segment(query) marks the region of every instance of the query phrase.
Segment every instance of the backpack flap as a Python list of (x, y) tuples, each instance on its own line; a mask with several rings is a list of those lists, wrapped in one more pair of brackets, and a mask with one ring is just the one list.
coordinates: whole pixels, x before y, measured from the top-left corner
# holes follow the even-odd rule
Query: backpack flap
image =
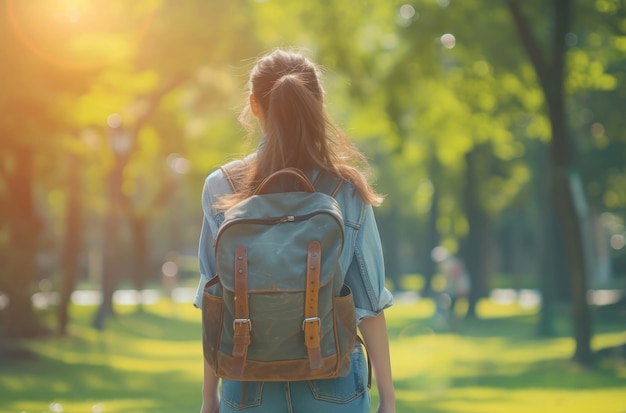
[[(312, 241), (318, 241), (322, 247), (322, 267), (325, 268), (325, 262), (333, 264), (342, 251), (344, 236), (343, 221), (339, 207), (334, 199), (322, 193), (284, 193), (278, 194), (257, 195), (245, 200), (226, 211), (223, 223), (216, 237), (216, 260), (223, 288), (232, 292), (235, 288), (233, 276), (227, 276), (234, 273), (234, 253), (237, 246), (242, 245), (247, 247), (248, 260), (251, 264), (248, 280), (250, 292), (268, 289), (280, 291), (300, 290), (304, 288), (308, 244)], [(320, 282), (322, 286), (331, 281), (335, 274), (329, 267), (329, 271), (322, 271)], [(335, 291), (337, 295), (341, 287), (340, 282)], [(282, 273), (289, 269), (289, 274)]]

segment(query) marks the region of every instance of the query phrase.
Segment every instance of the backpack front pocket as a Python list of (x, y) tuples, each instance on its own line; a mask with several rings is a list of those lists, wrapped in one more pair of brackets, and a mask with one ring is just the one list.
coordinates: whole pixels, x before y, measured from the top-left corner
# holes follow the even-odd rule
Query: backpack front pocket
[(203, 349), (205, 358), (214, 370), (217, 370), (217, 355), (222, 327), (224, 306), (223, 297), (213, 295), (205, 291), (203, 295), (202, 310)]
[(334, 298), (334, 312), (335, 328), (337, 336), (338, 349), (339, 367), (338, 375), (341, 376), (347, 375), (350, 367), (350, 357), (357, 339), (357, 333), (355, 309), (353, 298), (350, 288), (345, 284), (342, 288), (340, 296)]

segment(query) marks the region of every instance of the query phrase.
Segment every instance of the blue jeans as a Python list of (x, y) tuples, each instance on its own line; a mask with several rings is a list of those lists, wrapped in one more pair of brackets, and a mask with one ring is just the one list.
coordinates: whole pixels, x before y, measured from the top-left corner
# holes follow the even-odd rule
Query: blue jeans
[[(367, 385), (367, 365), (362, 348), (358, 344), (351, 355), (351, 371), (347, 376), (323, 380), (300, 381), (290, 382), (244, 382), (227, 380), (222, 380), (220, 413), (244, 412), (249, 413), (370, 413), (370, 397)], [(244, 398), (242, 402), (242, 390), (245, 386)]]

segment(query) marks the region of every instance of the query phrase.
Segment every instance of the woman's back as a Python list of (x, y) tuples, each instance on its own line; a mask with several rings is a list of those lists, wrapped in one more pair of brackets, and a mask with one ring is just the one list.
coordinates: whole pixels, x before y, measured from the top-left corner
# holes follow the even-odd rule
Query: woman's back
[[(341, 130), (330, 121), (323, 108), (324, 92), (320, 82), (320, 72), (313, 63), (300, 54), (278, 49), (258, 60), (251, 72), (249, 103), (241, 118), (251, 113), (257, 120), (265, 136), (255, 154), (225, 175), (222, 170), (215, 171), (206, 179), (202, 199), (205, 216), (200, 241), (199, 257), (201, 276), (196, 303), (200, 307), (206, 284), (218, 271), (213, 249), (216, 236), (228, 215), (227, 211), (254, 196), (265, 179), (283, 168), (296, 168), (314, 182), (319, 173), (343, 184), (333, 195), (341, 212), (343, 223), (343, 248), (326, 246), (338, 252), (338, 269), (346, 284), (352, 289), (357, 322), (370, 351), (370, 356), (377, 379), (381, 403), (378, 412), (394, 412), (394, 401), (384, 309), (391, 305), (391, 294), (384, 288), (384, 269), (381, 244), (372, 208), (383, 200), (367, 183), (364, 170), (367, 164), (363, 156)], [(244, 372), (241, 380), (222, 379), (221, 403), (217, 391), (218, 380), (211, 364), (205, 362), (205, 380), (203, 388), (203, 412), (228, 412), (247, 408), (249, 412), (369, 412), (369, 393), (367, 387), (367, 369), (361, 346), (357, 344), (350, 357), (350, 368), (347, 375), (335, 378), (297, 381), (248, 381)], [(246, 351), (250, 341), (249, 332), (241, 332)], [(282, 238), (271, 242), (289, 243), (288, 231)], [(307, 333), (313, 323), (302, 323)], [(205, 316), (217, 310), (204, 308)], [(318, 231), (313, 229), (309, 231), (314, 237)]]

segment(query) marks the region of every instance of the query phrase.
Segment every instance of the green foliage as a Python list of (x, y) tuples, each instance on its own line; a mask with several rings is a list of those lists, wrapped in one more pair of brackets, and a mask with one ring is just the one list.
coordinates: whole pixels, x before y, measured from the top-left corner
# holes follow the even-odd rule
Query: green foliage
[[(440, 242), (455, 252), (473, 225), (465, 200), (468, 174), (475, 174), (477, 207), (494, 227), (485, 228), (499, 245), (500, 233), (524, 226), (524, 235), (537, 238), (537, 183), (543, 179), (536, 147), (551, 140), (551, 129), (541, 88), (516, 35), (506, 2), (427, 0), (405, 1), (214, 1), (196, 0), (181, 2), (170, 0), (50, 1), (45, 4), (13, 0), (0, 10), (0, 43), (6, 63), (0, 67), (0, 247), (0, 256), (12, 256), (9, 222), (19, 222), (8, 212), (11, 196), (7, 182), (20, 163), (13, 149), (24, 145), (34, 152), (33, 182), (42, 230), (32, 244), (56, 257), (63, 249), (69, 177), (80, 173), (81, 197), (88, 235), (81, 251), (100, 247), (102, 236), (101, 220), (113, 206), (107, 196), (107, 179), (114, 166), (106, 121), (111, 114), (120, 114), (124, 130), (131, 131), (134, 145), (123, 174), (123, 193), (129, 198), (131, 213), (149, 220), (151, 266), (158, 269), (168, 249), (195, 252), (201, 214), (199, 198), (205, 176), (226, 160), (254, 150), (260, 130), (246, 131), (236, 119), (247, 98), (246, 79), (255, 57), (277, 46), (302, 49), (323, 67), (329, 112), (372, 161), (372, 179), (388, 199), (377, 212), (385, 244), (390, 279), (404, 272), (424, 272), (432, 242)], [(568, 36), (566, 89), (569, 108), (569, 124), (585, 189), (594, 211), (623, 215), (626, 208), (626, 127), (622, 109), (626, 88), (626, 19), (623, 2), (608, 0), (579, 0), (572, 31)], [(523, 2), (523, 9), (533, 23), (532, 29), (542, 46), (552, 45), (549, 6), (546, 2)], [(430, 220), (436, 223), (439, 240), (427, 239)], [(474, 172), (467, 169), (467, 154), (475, 154), (478, 162)], [(16, 276), (0, 270), (0, 280), (14, 280)], [(183, 169), (172, 168), (172, 159), (182, 160)], [(60, 272), (56, 265), (43, 269), (46, 274)], [(72, 157), (79, 158), (78, 168), (69, 166)], [(181, 228), (179, 238), (172, 236), (172, 228)], [(119, 241), (131, 252), (127, 237)], [(512, 253), (502, 248), (500, 257)]]

